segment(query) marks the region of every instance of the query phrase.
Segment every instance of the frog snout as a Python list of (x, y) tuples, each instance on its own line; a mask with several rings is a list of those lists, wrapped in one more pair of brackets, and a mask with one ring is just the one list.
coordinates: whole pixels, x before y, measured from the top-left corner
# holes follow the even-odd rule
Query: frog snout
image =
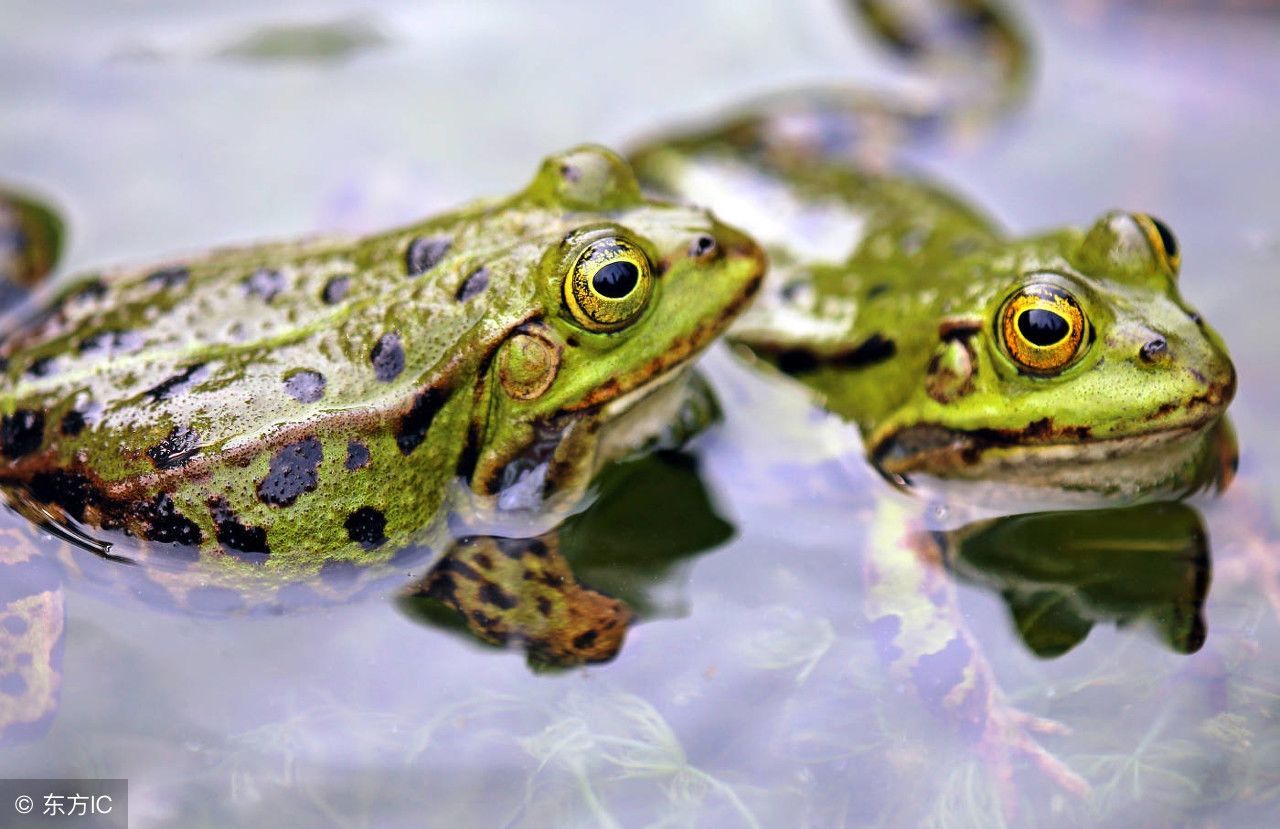
[(1172, 370), (1183, 376), (1196, 402), (1218, 409), (1225, 409), (1234, 395), (1237, 381), (1235, 368), (1230, 358), (1221, 346), (1197, 331), (1194, 335), (1183, 337), (1152, 333), (1137, 349), (1138, 362), (1150, 367)]

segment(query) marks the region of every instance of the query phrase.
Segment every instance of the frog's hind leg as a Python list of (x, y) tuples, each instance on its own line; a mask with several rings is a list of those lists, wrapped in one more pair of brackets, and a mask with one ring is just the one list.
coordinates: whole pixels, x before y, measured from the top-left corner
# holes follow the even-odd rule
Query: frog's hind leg
[(559, 550), (555, 532), (540, 537), (521, 539), (474, 535), (457, 541), (430, 573), (410, 590), (406, 598), (409, 602), (433, 601), (455, 611), (473, 636), (491, 645), (522, 645), (533, 663), (556, 667), (608, 661), (617, 655), (633, 615), (623, 602), (579, 584)]
[(38, 737), (48, 729), (56, 712), (61, 681), (61, 663), (65, 626), (62, 588), (56, 562), (39, 552), (28, 535), (17, 527), (0, 527), (0, 745)]
[(674, 148), (687, 155), (751, 160), (752, 164), (785, 168), (822, 162), (842, 162), (873, 172), (895, 168), (899, 149), (932, 142), (972, 143), (972, 138), (1022, 103), (1030, 85), (1032, 54), (1019, 25), (1001, 5), (991, 0), (846, 0), (851, 13), (875, 39), (900, 58), (922, 83), (894, 92), (874, 92), (845, 85), (819, 86), (765, 96), (714, 119), (712, 128), (693, 127), (641, 143), (627, 154), (645, 182), (660, 191), (671, 186), (666, 156)]

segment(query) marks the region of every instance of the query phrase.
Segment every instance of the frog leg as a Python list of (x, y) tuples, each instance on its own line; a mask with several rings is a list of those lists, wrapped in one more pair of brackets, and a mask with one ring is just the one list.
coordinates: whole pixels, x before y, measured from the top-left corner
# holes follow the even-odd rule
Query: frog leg
[(1021, 712), (1008, 703), (980, 647), (964, 622), (951, 576), (943, 565), (943, 553), (933, 535), (911, 532), (905, 510), (896, 504), (884, 504), (877, 510), (870, 549), (865, 560), (866, 608), (870, 628), (890, 677), (911, 689), (929, 711), (969, 743), (992, 770), (1004, 797), (1006, 811), (1012, 814), (1016, 800), (1012, 786), (1015, 758), (1027, 761), (1064, 790), (1081, 797), (1090, 790), (1086, 781), (1041, 746), (1034, 734), (1062, 734), (1066, 729), (1061, 724)]
[(27, 534), (15, 527), (0, 528), (0, 745), (40, 736), (51, 724), (57, 709), (61, 678), (61, 661), (65, 627), (63, 593), (55, 564), (46, 556), (40, 554)]
[(556, 531), (532, 538), (506, 538), (491, 536), (473, 536), (459, 539), (425, 577), (406, 592), (408, 601), (430, 600), (452, 610), (476, 639), (495, 645), (518, 644), (525, 649), (533, 663), (559, 667), (608, 661), (618, 653), (633, 615), (623, 602), (578, 583), (560, 550)]
[[(1003, 4), (989, 0), (845, 0), (850, 12), (869, 34), (908, 65), (927, 85), (923, 95), (918, 87), (887, 94), (840, 86), (812, 88), (769, 95), (713, 119), (711, 128), (694, 127), (631, 147), (628, 156), (647, 185), (662, 190), (672, 190), (671, 171), (666, 168), (668, 151), (750, 160), (757, 165), (807, 165), (819, 160), (842, 161), (870, 171), (894, 168), (898, 148), (941, 138), (969, 142), (989, 124), (1021, 104), (1030, 85), (1032, 57), (1022, 30)], [(694, 195), (694, 200), (717, 205), (717, 200)]]

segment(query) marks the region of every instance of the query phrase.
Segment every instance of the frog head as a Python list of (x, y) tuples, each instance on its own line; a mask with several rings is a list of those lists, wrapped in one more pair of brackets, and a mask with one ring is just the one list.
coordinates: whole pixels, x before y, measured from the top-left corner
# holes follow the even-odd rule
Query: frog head
[(1237, 375), (1220, 338), (1179, 294), (1179, 249), (1172, 231), (1152, 216), (1117, 211), (1106, 214), (1085, 232), (1068, 228), (958, 259), (948, 279), (963, 308), (940, 316), (936, 338), (931, 338), (923, 380), (910, 401), (877, 425), (869, 436), (870, 451), (881, 469), (891, 476), (981, 480), (1059, 492), (1070, 491), (1126, 500), (1184, 494), (1209, 482), (1225, 485), (1235, 446), (1222, 416), (1234, 393)]
[(764, 255), (752, 240), (699, 209), (645, 199), (628, 164), (608, 150), (587, 145), (547, 159), (529, 187), (502, 208), (503, 215), (521, 216), (553, 231), (537, 237), (538, 250), (529, 260), (530, 310), (496, 348), (484, 387), (483, 423), (472, 423), (483, 435), (470, 485), (475, 492), (500, 495), (508, 506), (540, 503), (551, 493), (577, 492), (618, 445), (651, 435), (678, 395), (655, 395), (656, 390), (679, 388), (680, 369), (724, 330), (755, 294), (764, 272)]

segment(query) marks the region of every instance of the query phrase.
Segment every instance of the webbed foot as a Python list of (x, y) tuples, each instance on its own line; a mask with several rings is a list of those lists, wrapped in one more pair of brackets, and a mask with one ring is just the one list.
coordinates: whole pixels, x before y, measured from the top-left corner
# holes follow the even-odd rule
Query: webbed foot
[(425, 578), (407, 592), (408, 601), (431, 600), (454, 611), (473, 636), (492, 645), (522, 645), (533, 662), (554, 667), (563, 667), (608, 661), (617, 655), (633, 615), (625, 603), (580, 584), (560, 553), (554, 533), (527, 540), (478, 535), (459, 540)]

